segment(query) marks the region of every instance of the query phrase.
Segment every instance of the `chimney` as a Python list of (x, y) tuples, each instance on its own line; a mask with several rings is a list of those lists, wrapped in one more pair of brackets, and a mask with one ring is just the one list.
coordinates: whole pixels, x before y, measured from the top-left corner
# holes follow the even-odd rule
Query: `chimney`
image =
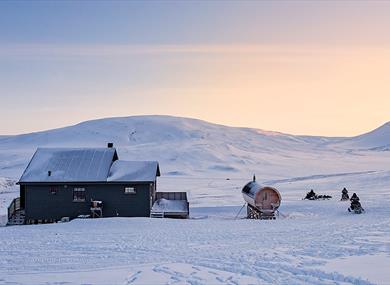
[(107, 143), (107, 147), (109, 148), (113, 148), (114, 144), (110, 142), (111, 143)]
[(48, 174), (48, 176), (51, 176), (51, 171), (49, 169)]

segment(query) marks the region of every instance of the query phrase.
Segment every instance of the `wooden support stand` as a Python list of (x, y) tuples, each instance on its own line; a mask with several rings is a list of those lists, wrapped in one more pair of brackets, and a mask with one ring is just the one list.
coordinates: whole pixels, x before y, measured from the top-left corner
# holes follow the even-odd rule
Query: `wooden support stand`
[(102, 212), (102, 207), (96, 207), (92, 208), (91, 206), (91, 218), (101, 218), (103, 217)]
[(262, 212), (255, 208), (249, 204), (247, 206), (247, 218), (250, 219), (260, 219), (267, 220), (276, 219), (275, 214), (275, 212)]

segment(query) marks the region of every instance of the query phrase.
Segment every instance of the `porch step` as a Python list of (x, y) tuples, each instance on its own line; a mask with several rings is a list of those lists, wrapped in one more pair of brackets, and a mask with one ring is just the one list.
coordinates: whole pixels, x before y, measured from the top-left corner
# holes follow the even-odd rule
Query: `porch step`
[(23, 225), (25, 221), (25, 219), (24, 218), (16, 219), (12, 219), (14, 218), (10, 219), (7, 223), (7, 225)]
[(150, 215), (151, 218), (164, 218), (164, 212), (152, 212)]

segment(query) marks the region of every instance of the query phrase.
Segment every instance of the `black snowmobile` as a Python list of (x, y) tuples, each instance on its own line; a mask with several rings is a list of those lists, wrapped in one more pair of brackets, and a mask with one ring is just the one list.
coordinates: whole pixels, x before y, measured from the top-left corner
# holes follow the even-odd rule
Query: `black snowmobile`
[(313, 190), (312, 188), (311, 191), (307, 193), (305, 198), (303, 199), (310, 200), (325, 200), (333, 198), (331, 197), (333, 196), (325, 195), (317, 195)]
[(340, 201), (348, 201), (349, 199), (348, 191), (345, 187), (344, 189), (343, 187), (342, 194)]
[(317, 200), (318, 198), (317, 194), (315, 193), (313, 189), (311, 189), (311, 191), (307, 193), (304, 199), (309, 200)]
[(361, 205), (359, 197), (354, 193), (351, 198), (350, 201), (351, 201), (351, 205), (348, 209), (349, 212), (352, 212), (356, 214), (360, 214), (364, 212), (364, 210), (362, 206)]
[(319, 195), (318, 194), (317, 199), (326, 200), (328, 200), (332, 198), (332, 196), (328, 195)]

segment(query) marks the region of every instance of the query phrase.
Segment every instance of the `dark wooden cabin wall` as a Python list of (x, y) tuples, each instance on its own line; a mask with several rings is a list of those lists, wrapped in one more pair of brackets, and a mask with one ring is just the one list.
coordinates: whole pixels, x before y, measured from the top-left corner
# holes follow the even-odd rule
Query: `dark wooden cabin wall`
[[(128, 217), (148, 217), (150, 214), (150, 198), (155, 186), (149, 183), (145, 184), (76, 184), (56, 185), (59, 188), (55, 195), (50, 192), (51, 185), (25, 185), (25, 201), (26, 219), (42, 220), (49, 219), (59, 220), (63, 217), (67, 217), (74, 218), (80, 215), (85, 215), (90, 214), (90, 199), (103, 201), (103, 217), (113, 217), (117, 216)], [(76, 187), (81, 187), (86, 189), (86, 197), (85, 202), (73, 202), (73, 189)], [(136, 187), (136, 194), (125, 194), (124, 187)]]

